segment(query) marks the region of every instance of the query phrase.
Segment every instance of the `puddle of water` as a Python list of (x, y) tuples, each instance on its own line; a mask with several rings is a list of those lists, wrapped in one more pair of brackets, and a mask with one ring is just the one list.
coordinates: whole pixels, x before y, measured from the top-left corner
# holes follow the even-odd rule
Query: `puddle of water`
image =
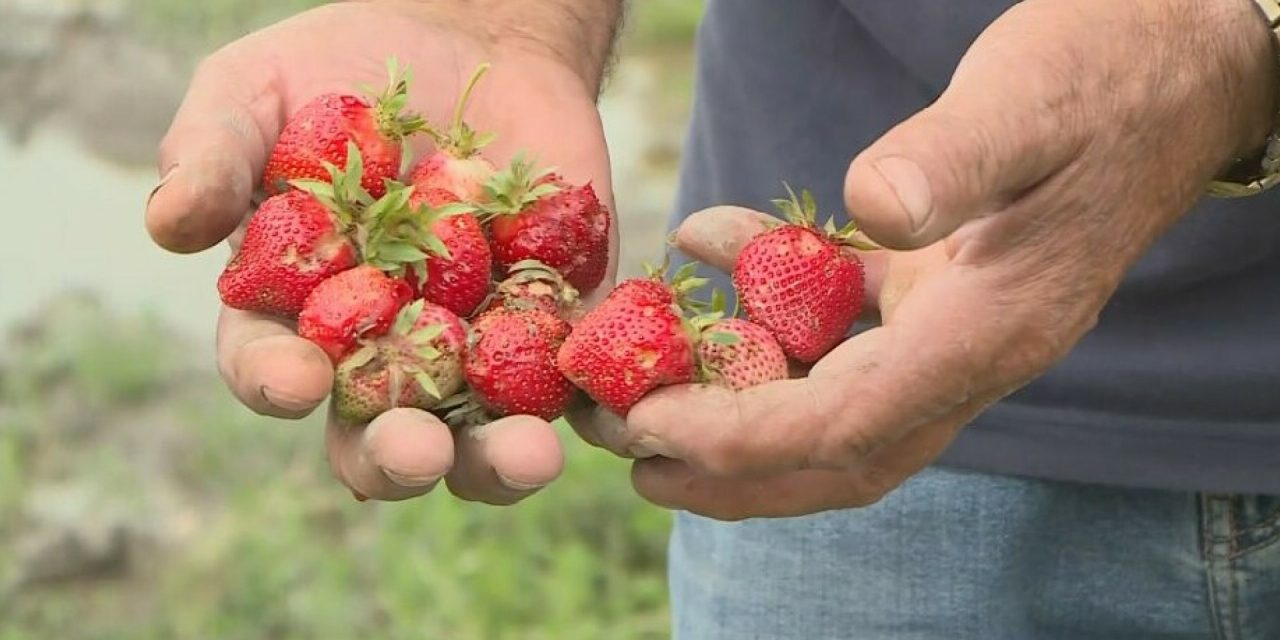
[(202, 339), (212, 337), (218, 304), (215, 279), (227, 256), (225, 247), (192, 256), (174, 256), (153, 245), (143, 226), (143, 205), (156, 179), (151, 169), (119, 167), (97, 159), (67, 134), (46, 128), (21, 148), (0, 137), (0, 185), (7, 203), (0, 215), (6, 230), (0, 237), (0, 328), (31, 313), (46, 299), (69, 288), (93, 291), (109, 306), (126, 313), (149, 308), (182, 330)]

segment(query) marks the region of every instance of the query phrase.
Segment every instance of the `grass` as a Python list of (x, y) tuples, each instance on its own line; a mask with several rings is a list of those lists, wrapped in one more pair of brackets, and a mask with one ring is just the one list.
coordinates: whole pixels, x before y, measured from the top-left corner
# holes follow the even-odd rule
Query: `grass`
[[(162, 341), (139, 343), (133, 334), (142, 321), (90, 315), (77, 306), (80, 322), (52, 322), (58, 328), (18, 354), (24, 361), (39, 353), (57, 351), (61, 377), (50, 377), (47, 369), (9, 367), (0, 374), (0, 557), (0, 638), (147, 639), (508, 638), (662, 638), (667, 632), (664, 555), (669, 515), (638, 500), (629, 486), (627, 463), (582, 445), (566, 432), (568, 466), (565, 475), (545, 492), (511, 509), (459, 502), (443, 491), (419, 500), (393, 504), (357, 503), (331, 478), (322, 454), (321, 424), (313, 418), (293, 425), (254, 416), (233, 402), (210, 374), (188, 375), (180, 386), (172, 383), (183, 350)], [(14, 541), (39, 529), (23, 518), (33, 490), (47, 484), (92, 487), (111, 511), (128, 513), (131, 528), (145, 539), (153, 529), (164, 544), (145, 544), (128, 575), (56, 583), (20, 589), (5, 602), (4, 583), (20, 562)], [(69, 425), (48, 399), (69, 391), (87, 396), (110, 390), (93, 401), (97, 414), (89, 431)], [(136, 452), (137, 437), (168, 443), (159, 462)], [(126, 385), (99, 379), (113, 377), (105, 363), (131, 360)]]

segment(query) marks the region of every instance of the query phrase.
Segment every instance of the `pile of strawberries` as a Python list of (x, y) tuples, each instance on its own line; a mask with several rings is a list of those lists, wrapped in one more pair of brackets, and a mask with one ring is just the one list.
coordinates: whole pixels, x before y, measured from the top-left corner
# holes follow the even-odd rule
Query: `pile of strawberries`
[[(789, 357), (811, 363), (837, 343), (856, 319), (861, 304), (862, 266), (850, 251), (854, 230), (818, 229), (809, 194), (781, 202), (791, 221), (758, 237), (742, 252), (733, 278), (748, 319), (727, 317), (718, 292), (708, 303), (691, 297), (704, 283), (689, 263), (667, 280), (666, 268), (651, 269), (649, 277), (625, 281), (585, 316), (579, 313), (578, 293), (601, 285), (608, 265), (611, 216), (589, 184), (576, 185), (519, 157), (500, 169), (480, 152), (493, 138), (472, 129), (463, 118), (468, 99), (488, 65), (482, 65), (462, 92), (448, 129), (437, 129), (407, 108), (409, 77), (391, 62), (389, 86), (379, 95), (325, 94), (304, 105), (285, 124), (261, 178), (267, 197), (249, 220), (242, 243), (217, 282), (225, 305), (296, 321), (298, 334), (324, 349), (336, 368), (332, 405), (340, 419), (360, 424), (396, 406), (431, 410), (451, 424), (476, 424), (507, 415), (561, 416), (578, 389), (620, 415), (657, 386), (702, 381), (739, 389), (786, 377)], [(429, 136), (435, 149), (414, 164), (407, 161), (410, 136)]]

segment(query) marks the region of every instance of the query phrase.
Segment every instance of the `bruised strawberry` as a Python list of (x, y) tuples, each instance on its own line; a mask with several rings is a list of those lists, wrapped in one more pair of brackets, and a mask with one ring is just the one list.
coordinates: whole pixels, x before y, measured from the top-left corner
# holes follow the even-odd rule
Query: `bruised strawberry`
[(506, 271), (516, 263), (527, 260), (537, 260), (557, 270), (568, 282), (581, 291), (589, 291), (599, 286), (605, 275), (609, 257), (610, 212), (599, 200), (591, 184), (576, 187), (549, 173), (535, 174), (531, 165), (518, 157), (508, 169), (496, 174), (486, 186), (486, 202), (482, 207), (483, 214), (491, 223), (491, 237), (496, 266)]
[(286, 191), (293, 180), (304, 179), (322, 180), (327, 177), (325, 163), (343, 167), (347, 162), (349, 142), (355, 145), (364, 157), (365, 165), (362, 186), (376, 198), (385, 192), (384, 180), (395, 180), (399, 174), (405, 138), (423, 128), (426, 124), (418, 114), (407, 111), (409, 73), (400, 74), (393, 59), (389, 65), (390, 83), (383, 94), (371, 100), (361, 96), (335, 93), (323, 94), (311, 100), (288, 119), (275, 144), (262, 176), (263, 187), (269, 195)]
[(634, 279), (623, 282), (598, 306), (586, 314), (576, 325), (557, 355), (557, 364), (563, 374), (599, 404), (620, 416), (625, 416), (632, 406), (648, 393), (659, 386), (692, 382), (696, 376), (695, 355), (698, 332), (684, 316), (685, 295), (706, 281), (692, 276), (696, 265), (691, 263), (680, 269), (670, 284), (657, 279)]
[(703, 378), (708, 382), (735, 390), (740, 390), (777, 380), (787, 379), (788, 365), (786, 355), (774, 337), (764, 328), (745, 319), (729, 318), (714, 322), (702, 331), (698, 350), (699, 362)]
[(408, 180), (420, 192), (433, 194), (431, 204), (437, 206), (453, 202), (477, 202), (485, 195), (484, 186), (495, 171), (494, 164), (478, 153), (493, 140), (494, 135), (476, 132), (464, 121), (466, 107), (477, 84), (490, 67), (484, 63), (476, 71), (457, 101), (449, 130), (441, 133), (427, 126), (426, 131), (435, 141), (436, 149), (417, 163), (409, 173)]
[(361, 340), (359, 348), (342, 359), (336, 368), (333, 398), (335, 414), (346, 423), (363, 424), (392, 408), (407, 407), (429, 410), (463, 388), (462, 360), (466, 339), (465, 330), (460, 320), (447, 309), (418, 300), (400, 310), (390, 331), (380, 337), (371, 337)]
[(375, 338), (386, 333), (397, 313), (411, 299), (412, 293), (403, 280), (391, 278), (380, 270), (370, 265), (362, 265), (324, 280), (309, 296), (298, 319), (298, 334), (320, 346), (336, 364), (353, 350), (362, 338)]
[(481, 315), (472, 325), (473, 339), (465, 359), (465, 377), (475, 398), (492, 416), (531, 415), (550, 421), (562, 415), (572, 397), (573, 385), (561, 374), (556, 365), (556, 354), (571, 330), (567, 323), (551, 313), (538, 309), (519, 310), (500, 308)]
[(433, 303), (443, 306), (461, 317), (469, 317), (488, 296), (492, 277), (492, 254), (487, 238), (479, 221), (466, 206), (448, 205), (438, 208), (428, 203), (426, 194), (415, 190), (409, 204), (416, 207), (416, 223), (419, 227), (413, 237), (425, 252), (426, 256), (419, 269), (407, 269), (406, 277), (411, 286), (420, 289), (422, 297)]
[(500, 308), (519, 310), (530, 309), (539, 309), (552, 315), (572, 322), (572, 317), (578, 306), (578, 291), (553, 269), (537, 261), (530, 260), (519, 262), (513, 265), (509, 274), (497, 287), (495, 293), (484, 310), (487, 311)]
[(300, 191), (292, 191), (266, 199), (254, 214), (247, 225), (243, 242), (217, 281), (222, 302), (232, 308), (290, 318), (298, 316), (309, 293), (326, 279), (357, 264), (357, 250), (345, 235), (344, 223), (314, 195)]
[(788, 187), (791, 199), (775, 201), (789, 221), (752, 239), (738, 255), (733, 273), (733, 281), (748, 318), (771, 332), (789, 356), (803, 363), (814, 363), (843, 339), (861, 312), (864, 293), (864, 268), (854, 249), (874, 249), (874, 245), (858, 237), (857, 228), (851, 223), (838, 231), (831, 220), (821, 230), (816, 224), (816, 205), (808, 191), (798, 198)]

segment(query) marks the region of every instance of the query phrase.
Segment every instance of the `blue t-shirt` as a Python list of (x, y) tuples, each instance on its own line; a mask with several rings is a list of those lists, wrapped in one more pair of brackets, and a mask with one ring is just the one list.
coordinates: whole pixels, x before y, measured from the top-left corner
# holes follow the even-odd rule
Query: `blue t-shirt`
[[(980, 416), (943, 456), (941, 463), (988, 471), (1072, 480), (1203, 491), (1280, 493), (1280, 189), (1248, 200), (1204, 200), (1148, 251), (1101, 314), (1100, 323), (1065, 360), (1041, 378)], [(683, 162), (680, 195), (673, 226), (687, 213), (715, 204), (738, 204), (768, 211), (784, 180), (811, 188), (828, 211), (840, 213), (843, 181), (850, 159), (891, 127), (928, 104), (944, 89), (958, 60), (980, 32), (1013, 3), (1006, 0), (711, 0), (700, 33), (695, 107)], [(719, 273), (716, 286), (731, 291), (727, 278)]]

